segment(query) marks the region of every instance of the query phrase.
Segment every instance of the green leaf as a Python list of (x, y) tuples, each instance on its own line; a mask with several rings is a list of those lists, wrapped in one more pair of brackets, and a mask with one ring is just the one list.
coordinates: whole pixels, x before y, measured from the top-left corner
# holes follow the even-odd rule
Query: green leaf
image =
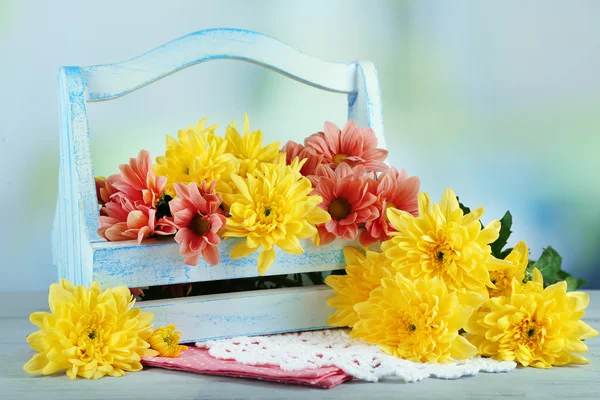
[(501, 226), (498, 239), (490, 245), (492, 251), (492, 255), (498, 258), (502, 258), (501, 256), (502, 250), (507, 243), (508, 239), (512, 232), (510, 229), (512, 225), (512, 214), (508, 210), (500, 221)]
[(567, 284), (567, 291), (573, 291), (577, 289), (578, 285), (578, 280), (575, 278), (571, 276), (567, 276), (565, 279), (565, 281)]
[(459, 198), (457, 195), (457, 201), (459, 202), (459, 206), (465, 215), (470, 213), (471, 212), (470, 208), (461, 203)]
[(548, 286), (562, 280), (560, 274), (562, 261), (562, 257), (550, 246), (545, 249), (540, 257), (536, 263), (535, 261), (534, 267), (539, 269), (544, 279), (544, 287)]
[(532, 281), (533, 269), (535, 266), (535, 261), (533, 260), (529, 260), (528, 263), (525, 273), (524, 282)]
[(567, 284), (567, 291), (572, 291), (576, 290), (582, 286), (588, 283), (584, 280), (575, 278), (569, 273), (561, 269), (562, 257), (550, 246), (544, 250), (538, 261), (530, 260), (526, 269), (524, 283), (532, 279), (533, 268), (538, 268), (542, 274), (544, 281), (544, 287), (546, 287), (560, 281), (565, 281)]
[(588, 284), (589, 283), (585, 280), (581, 279), (577, 279), (577, 288), (579, 288), (583, 286)]
[(559, 270), (557, 273), (557, 277), (561, 280), (565, 280), (566, 278), (572, 276), (569, 273), (563, 270)]

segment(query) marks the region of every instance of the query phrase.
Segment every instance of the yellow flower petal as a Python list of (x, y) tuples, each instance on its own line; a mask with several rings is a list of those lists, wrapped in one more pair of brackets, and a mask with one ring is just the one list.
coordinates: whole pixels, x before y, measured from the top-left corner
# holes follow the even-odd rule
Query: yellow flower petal
[(162, 357), (168, 357), (175, 358), (179, 357), (181, 351), (187, 351), (187, 346), (179, 345), (180, 337), (180, 332), (178, 332), (173, 324), (157, 328), (152, 334), (148, 340), (152, 349), (156, 351), (156, 353)]
[(453, 340), (451, 347), (451, 352), (450, 356), (456, 360), (464, 360), (472, 357), (477, 354), (477, 348), (470, 343), (467, 339), (459, 335)]
[(258, 248), (256, 247), (252, 248), (248, 246), (248, 242), (245, 240), (243, 240), (233, 247), (230, 254), (230, 258), (232, 259), (236, 259), (244, 257), (255, 252)]
[(304, 253), (304, 251), (297, 237), (293, 236), (292, 236), (278, 242), (278, 246), (286, 252), (292, 254), (294, 254), (299, 255)]
[(72, 380), (79, 376), (90, 379), (97, 379), (109, 374), (115, 369), (131, 371), (141, 368), (140, 357), (150, 345), (145, 341), (151, 332), (152, 315), (139, 309), (131, 309), (134, 301), (127, 287), (118, 287), (101, 291), (99, 284), (95, 282), (88, 288), (73, 285), (63, 279), (59, 284), (53, 284), (50, 289), (49, 298), (51, 313), (33, 313), (30, 317), (31, 322), (41, 329), (28, 336), (27, 341), (37, 354), (24, 365), (24, 371), (33, 374), (52, 374), (63, 370)]
[(259, 254), (258, 259), (258, 269), (259, 275), (263, 276), (275, 260), (276, 256), (275, 250), (273, 248), (268, 250), (264, 250)]
[[(574, 353), (584, 353), (588, 350), (587, 345), (581, 340), (598, 335), (595, 331), (579, 319), (583, 316), (583, 309), (587, 304), (587, 297), (576, 293), (567, 293), (567, 284), (563, 281), (543, 289), (543, 278), (538, 270), (534, 269), (534, 279), (524, 284), (513, 277), (511, 291), (508, 295), (490, 298), (470, 319), (464, 329), (470, 334), (466, 337), (478, 350), (483, 355), (506, 361), (515, 361), (524, 366), (531, 366), (537, 368), (545, 368), (583, 362), (586, 360)], [(518, 252), (527, 252), (525, 247), (521, 246)], [(518, 255), (513, 261), (520, 260), (522, 255)]]
[[(388, 219), (397, 232), (393, 232), (390, 239), (380, 245), (386, 257), (386, 265), (411, 280), (429, 280), (436, 277), (442, 280), (449, 290), (468, 291), (475, 291), (484, 296), (488, 296), (488, 287), (495, 288), (490, 279), (490, 270), (499, 268), (498, 264), (506, 268), (511, 264), (502, 260), (491, 259), (490, 243), (498, 237), (499, 223), (495, 222), (482, 229), (479, 220), (483, 213), (483, 208), (477, 208), (471, 214), (463, 215), (453, 190), (449, 189), (444, 192), (440, 204), (431, 204), (429, 197), (425, 192), (418, 195), (418, 205), (419, 211), (417, 216), (391, 208), (387, 212)], [(506, 283), (510, 286), (510, 279)]]
[(447, 363), (455, 359), (459, 360), (469, 358), (477, 353), (477, 348), (462, 337), (458, 333), (473, 312), (473, 308), (460, 301), (475, 304), (481, 303), (482, 295), (465, 293), (458, 297), (455, 291), (449, 291), (444, 281), (438, 278), (412, 281), (397, 273), (394, 277), (381, 279), (381, 285), (370, 292), (368, 299), (353, 306), (358, 318), (353, 327), (350, 336), (378, 345), (385, 352), (397, 357), (414, 361)]
[(358, 320), (358, 316), (355, 310), (356, 305), (367, 300), (372, 290), (378, 288), (381, 284), (381, 278), (389, 278), (392, 276), (389, 270), (384, 267), (383, 258), (383, 254), (369, 251), (364, 254), (358, 249), (350, 246), (344, 247), (344, 252), (346, 267), (346, 275), (331, 275), (325, 278), (325, 283), (333, 289), (335, 296), (328, 299), (327, 304), (337, 310), (328, 318), (328, 324), (334, 326), (347, 326), (352, 327)]
[[(264, 274), (275, 258), (274, 246), (293, 254), (302, 254), (303, 250), (299, 240), (314, 237), (317, 232), (315, 225), (328, 221), (330, 217), (328, 213), (318, 207), (322, 200), (319, 196), (311, 196), (312, 188), (311, 182), (301, 175), (297, 166), (286, 166), (284, 157), (280, 163), (263, 162), (244, 178), (232, 174), (232, 179), (239, 192), (225, 198), (230, 206), (230, 214), (222, 237), (235, 237), (246, 238), (244, 244), (238, 244), (232, 251), (231, 258), (238, 258), (249, 254), (256, 250), (263, 249), (258, 258), (258, 269), (260, 274)], [(259, 142), (260, 134), (255, 132), (247, 138), (250, 144)]]

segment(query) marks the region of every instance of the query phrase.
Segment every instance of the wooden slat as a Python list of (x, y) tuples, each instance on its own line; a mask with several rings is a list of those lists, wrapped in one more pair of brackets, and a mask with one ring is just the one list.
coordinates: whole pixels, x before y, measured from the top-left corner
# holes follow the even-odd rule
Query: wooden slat
[[(243, 278), (257, 276), (257, 253), (234, 261), (228, 256), (231, 249), (240, 239), (223, 240), (219, 246), (221, 253), (221, 259), (218, 265), (212, 267), (201, 260), (198, 266), (185, 265), (179, 253), (179, 245), (174, 242), (161, 242), (155, 241), (138, 246), (136, 242), (93, 243), (94, 266), (92, 279), (99, 282), (103, 287), (126, 285), (130, 287), (151, 286), (181, 283)], [(340, 269), (344, 269), (343, 247), (350, 245), (357, 245), (357, 243), (337, 240), (328, 245), (316, 247), (308, 240), (301, 241), (306, 253), (299, 256), (286, 253), (280, 249), (276, 249), (277, 257), (273, 266), (267, 271), (266, 275), (278, 275)]]
[(143, 302), (138, 303), (139, 307), (153, 313), (155, 327), (174, 323), (182, 333), (181, 342), (190, 342), (244, 335), (257, 335), (327, 328), (327, 319), (333, 311), (326, 303), (326, 299), (334, 294), (327, 286), (306, 287), (278, 289), (191, 297)]

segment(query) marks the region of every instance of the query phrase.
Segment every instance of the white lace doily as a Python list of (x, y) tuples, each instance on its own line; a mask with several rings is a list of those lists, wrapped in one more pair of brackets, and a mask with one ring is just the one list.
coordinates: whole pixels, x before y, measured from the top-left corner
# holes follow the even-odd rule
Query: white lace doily
[(415, 382), (431, 377), (446, 379), (455, 379), (465, 376), (471, 376), (483, 372), (493, 373), (502, 372), (510, 372), (516, 368), (516, 362), (502, 362), (491, 359), (477, 357), (448, 364), (419, 363), (400, 359), (381, 352), (378, 347), (369, 345), (361, 341), (349, 338), (346, 330), (336, 329), (264, 336), (241, 337), (196, 343), (196, 346), (209, 349), (209, 354), (214, 358), (234, 360), (247, 365), (276, 365), (287, 371), (330, 366), (334, 366), (359, 379), (374, 382), (387, 377), (398, 377), (407, 382)]

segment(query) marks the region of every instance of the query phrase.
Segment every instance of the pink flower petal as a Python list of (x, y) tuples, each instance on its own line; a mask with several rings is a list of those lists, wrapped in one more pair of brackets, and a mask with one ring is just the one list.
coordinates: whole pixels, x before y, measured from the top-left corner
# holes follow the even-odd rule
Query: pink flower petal
[(208, 264), (213, 265), (217, 265), (219, 262), (220, 258), (220, 254), (218, 248), (215, 246), (207, 246), (203, 249), (202, 253), (202, 257), (205, 259)]

